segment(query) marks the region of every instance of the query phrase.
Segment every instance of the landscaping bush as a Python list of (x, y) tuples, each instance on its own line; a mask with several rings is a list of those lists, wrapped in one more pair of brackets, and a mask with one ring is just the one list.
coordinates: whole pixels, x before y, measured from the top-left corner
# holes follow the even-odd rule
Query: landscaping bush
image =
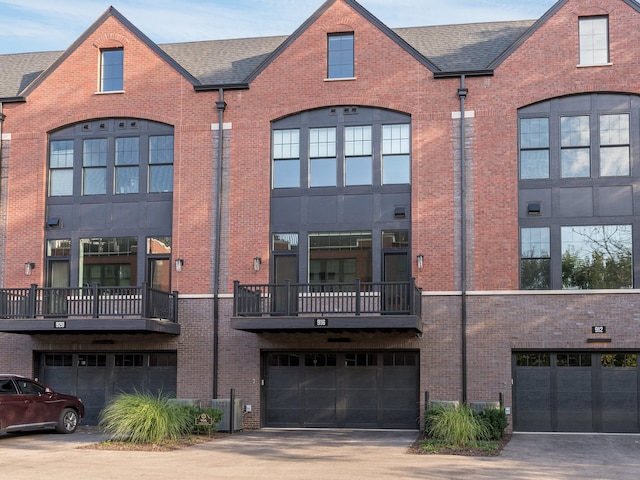
[(488, 426), (491, 440), (498, 440), (503, 437), (504, 431), (508, 425), (506, 413), (504, 408), (487, 408), (478, 413), (478, 415)]
[(125, 441), (133, 443), (160, 443), (166, 441), (171, 441), (190, 434), (195, 428), (195, 420), (194, 409), (201, 411), (195, 407), (173, 404), (168, 396), (137, 392), (132, 394), (120, 394), (101, 411), (100, 426), (105, 432), (111, 434), (111, 440)]
[[(181, 406), (178, 408), (182, 408), (187, 411), (187, 415), (191, 418), (191, 432), (197, 434), (210, 434), (213, 430), (213, 432), (217, 431), (218, 427), (223, 415), (223, 411), (212, 407)], [(212, 426), (204, 425), (196, 425), (196, 418), (203, 414), (207, 415), (212, 421)]]
[(447, 444), (459, 446), (474, 446), (478, 440), (487, 440), (490, 436), (490, 430), (488, 424), (472, 409), (468, 406), (463, 404), (452, 407), (438, 406), (429, 410), (425, 414), (425, 430), (428, 436)]

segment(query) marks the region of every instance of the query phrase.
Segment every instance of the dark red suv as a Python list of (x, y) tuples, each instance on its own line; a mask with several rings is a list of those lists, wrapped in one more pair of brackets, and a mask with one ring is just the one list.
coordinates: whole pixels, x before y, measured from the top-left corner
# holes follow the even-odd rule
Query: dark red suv
[(33, 380), (17, 375), (0, 374), (0, 433), (6, 433), (29, 430), (36, 430), (54, 428), (60, 433), (74, 433), (84, 414), (84, 406), (81, 400), (75, 396), (58, 393), (43, 385)]

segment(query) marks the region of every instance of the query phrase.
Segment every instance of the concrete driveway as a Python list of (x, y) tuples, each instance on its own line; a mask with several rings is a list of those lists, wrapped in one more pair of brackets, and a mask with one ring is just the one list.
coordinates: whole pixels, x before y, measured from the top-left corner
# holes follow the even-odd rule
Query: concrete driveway
[(263, 430), (236, 434), (178, 451), (158, 452), (109, 451), (78, 448), (102, 440), (105, 436), (88, 427), (82, 427), (73, 435), (36, 433), (0, 436), (0, 456), (4, 471), (0, 478), (15, 480), (32, 480), (36, 478), (63, 478), (67, 480), (196, 479), (326, 480), (391, 479), (523, 479), (617, 479), (636, 478), (640, 469), (640, 435), (625, 435), (515, 434), (499, 457), (472, 457), (433, 455), (411, 455), (406, 452), (417, 436), (416, 431), (284, 430)]

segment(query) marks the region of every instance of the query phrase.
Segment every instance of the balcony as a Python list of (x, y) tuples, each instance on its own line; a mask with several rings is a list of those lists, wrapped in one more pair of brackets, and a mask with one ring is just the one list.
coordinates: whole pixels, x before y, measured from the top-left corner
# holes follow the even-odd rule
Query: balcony
[(160, 333), (176, 335), (180, 333), (180, 327), (177, 321), (177, 292), (163, 292), (150, 288), (146, 285), (134, 287), (104, 287), (96, 285), (76, 288), (43, 288), (34, 284), (29, 288), (0, 289), (0, 332), (28, 334), (78, 334), (101, 333)]
[(234, 308), (231, 325), (234, 329), (254, 332), (301, 331), (310, 332), (327, 331), (331, 332), (354, 331), (408, 331), (416, 333), (422, 333), (421, 304), (421, 289), (415, 286), (415, 279), (408, 282), (385, 282), (373, 283), (356, 281), (352, 283), (318, 284), (301, 284), (289, 282), (282, 284), (242, 284), (234, 281)]

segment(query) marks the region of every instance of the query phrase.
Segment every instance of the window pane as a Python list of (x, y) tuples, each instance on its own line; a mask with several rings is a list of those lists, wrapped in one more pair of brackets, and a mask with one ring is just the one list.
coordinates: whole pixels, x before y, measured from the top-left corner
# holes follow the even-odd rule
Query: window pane
[(363, 156), (372, 154), (372, 147), (371, 126), (361, 126), (357, 127), (345, 127), (345, 156)]
[(273, 159), (286, 159), (299, 158), (299, 130), (295, 129), (290, 130), (275, 130), (273, 133)]
[(605, 226), (577, 226), (561, 228), (562, 258), (562, 274), (563, 288), (570, 289), (632, 288), (633, 284), (632, 255), (632, 230), (630, 225), (609, 225)]
[(354, 77), (354, 37), (352, 33), (347, 34), (333, 35), (328, 35), (328, 78), (350, 78)]
[(310, 153), (309, 154), (311, 158), (324, 157), (336, 157), (336, 128), (315, 128), (309, 130), (310, 143), (309, 148)]
[(561, 151), (561, 176), (564, 178), (579, 177), (590, 177), (590, 150), (588, 149), (569, 149)]
[(561, 147), (575, 147), (588, 146), (590, 142), (589, 116), (575, 116), (571, 117), (561, 117)]
[(273, 242), (272, 249), (274, 251), (293, 251), (298, 250), (298, 233), (288, 233), (286, 234), (274, 234), (272, 238)]
[(102, 286), (136, 286), (137, 256), (138, 246), (136, 237), (119, 237), (117, 238), (100, 238), (80, 239), (80, 255), (79, 284), (88, 286), (96, 283)]
[(50, 196), (56, 196), (73, 195), (73, 169), (50, 170)]
[(173, 135), (166, 135), (162, 136), (153, 136), (149, 137), (149, 164), (173, 164), (174, 140)]
[(101, 91), (119, 91), (123, 90), (123, 49), (113, 49), (111, 50), (103, 50), (101, 53), (102, 68), (101, 83)]
[(630, 172), (629, 127), (629, 114), (616, 114), (612, 115), (600, 115), (600, 176), (628, 176)]
[(295, 188), (300, 186), (300, 162), (297, 160), (278, 160), (274, 161), (273, 170), (273, 188)]
[(522, 149), (547, 148), (549, 147), (549, 122), (548, 118), (532, 118), (530, 119), (521, 119), (520, 128), (520, 145)]
[(173, 192), (173, 165), (151, 165), (149, 171), (149, 193), (168, 192)]
[[(116, 194), (131, 193), (138, 193), (139, 187), (139, 137), (131, 137), (129, 138), (116, 138), (116, 152), (115, 161), (116, 167), (115, 190)], [(123, 168), (122, 165), (128, 165)]]
[(107, 149), (107, 139), (92, 139), (83, 141), (83, 195), (106, 194), (106, 171)]
[(310, 164), (310, 187), (329, 186), (336, 186), (337, 179), (336, 166), (336, 158), (318, 158), (316, 159), (311, 159)]
[(299, 129), (290, 129), (288, 130), (273, 130), (273, 188), (296, 188), (300, 186), (299, 138)]
[(174, 139), (173, 135), (166, 135), (162, 136), (153, 136), (149, 137), (149, 185), (148, 189), (150, 193), (169, 192), (173, 192), (173, 172), (174, 150)]
[(370, 282), (372, 277), (371, 232), (331, 232), (329, 233), (321, 233), (309, 234), (309, 283), (334, 283), (353, 282), (357, 277), (363, 282)]
[(600, 150), (600, 176), (627, 176), (630, 174), (629, 147), (624, 146), (622, 147), (602, 147)]
[(83, 194), (85, 195), (106, 194), (106, 168), (85, 168), (83, 176)]
[(534, 179), (549, 178), (549, 149), (545, 150), (529, 150), (521, 151), (520, 160), (521, 179)]
[(410, 155), (387, 155), (383, 157), (382, 174), (383, 184), (406, 184), (410, 183), (411, 176), (410, 171)]
[(382, 127), (383, 142), (382, 147), (382, 151), (383, 155), (388, 154), (406, 154), (410, 153), (410, 140), (409, 136), (410, 130), (408, 124), (403, 124), (399, 125), (386, 125)]
[(349, 186), (358, 185), (372, 185), (372, 159), (369, 155), (365, 157), (347, 157), (345, 160), (345, 185)]

